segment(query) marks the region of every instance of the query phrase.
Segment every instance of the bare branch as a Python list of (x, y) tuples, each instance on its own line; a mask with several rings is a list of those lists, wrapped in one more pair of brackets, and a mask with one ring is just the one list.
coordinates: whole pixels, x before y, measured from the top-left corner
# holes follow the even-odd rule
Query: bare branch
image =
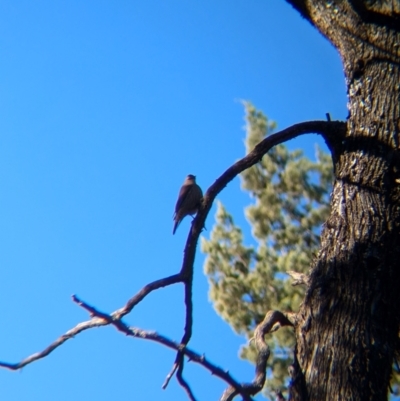
[[(150, 332), (137, 328), (127, 326), (122, 320), (116, 319), (112, 316), (100, 311), (87, 303), (74, 296), (73, 299), (77, 304), (89, 312), (90, 315), (100, 320), (106, 324), (114, 325), (118, 330), (129, 336), (152, 341), (157, 342), (167, 347), (178, 351), (177, 355), (186, 356), (189, 360), (199, 364), (211, 372), (211, 374), (220, 378), (229, 384), (240, 393), (241, 393), (245, 401), (252, 401), (252, 399), (244, 393), (239, 383), (235, 381), (229, 373), (208, 361), (204, 355), (201, 355), (192, 350), (165, 337), (154, 332)], [(168, 382), (177, 369), (179, 371), (183, 358), (182, 361), (178, 360), (173, 370), (170, 374), (168, 380)], [(166, 387), (165, 382), (162, 388)]]
[[(79, 305), (83, 307), (93, 316), (98, 316), (88, 321), (81, 322), (61, 336), (43, 350), (31, 355), (17, 363), (0, 362), (0, 367), (12, 370), (17, 370), (22, 368), (29, 364), (47, 356), (65, 342), (83, 331), (97, 327), (104, 326), (110, 324), (107, 319), (90, 310), (88, 305), (85, 304)], [(112, 318), (117, 320), (131, 311), (135, 305), (145, 298), (149, 293), (156, 289), (177, 283), (183, 281), (182, 275), (178, 274), (149, 283), (134, 296), (128, 302), (123, 308), (119, 309), (112, 313)], [(72, 299), (77, 303), (82, 302), (73, 294)]]
[[(193, 222), (185, 245), (183, 262), (179, 273), (150, 283), (144, 287), (128, 301), (126, 305), (110, 314), (105, 314), (74, 296), (72, 300), (88, 311), (92, 318), (88, 321), (81, 322), (61, 336), (42, 351), (34, 354), (17, 363), (0, 362), (0, 366), (12, 370), (17, 370), (39, 359), (44, 358), (66, 341), (85, 330), (111, 324), (124, 334), (158, 342), (177, 351), (174, 366), (166, 381), (165, 386), (176, 371), (180, 372), (178, 379), (188, 393), (191, 394), (190, 389), (182, 377), (183, 367), (183, 354), (191, 360), (202, 365), (214, 375), (227, 382), (235, 392), (231, 398), (240, 393), (246, 401), (251, 400), (250, 394), (254, 394), (262, 389), (265, 379), (265, 367), (269, 354), (269, 350), (264, 341), (263, 335), (274, 328), (263, 329), (264, 325), (269, 326), (264, 321), (256, 330), (255, 337), (259, 348), (260, 364), (257, 362), (256, 377), (250, 385), (240, 385), (226, 372), (207, 361), (204, 356), (200, 356), (187, 348), (192, 334), (193, 317), (192, 312), (192, 293), (193, 269), (197, 244), (206, 219), (215, 198), (230, 181), (243, 171), (259, 162), (266, 153), (274, 146), (304, 134), (313, 133), (322, 135), (333, 153), (339, 147), (346, 130), (345, 122), (319, 121), (312, 121), (297, 124), (270, 136), (261, 141), (250, 153), (226, 170), (207, 191), (199, 211)], [(180, 345), (164, 337), (138, 329), (129, 327), (120, 320), (127, 314), (151, 292), (160, 288), (175, 284), (181, 282), (185, 285), (185, 296), (186, 314), (184, 332)], [(270, 320), (276, 317), (274, 324), (279, 323), (284, 325), (291, 324), (288, 318), (281, 314), (276, 318), (277, 311), (274, 315), (269, 317)], [(257, 334), (259, 330), (261, 334)]]
[[(247, 155), (225, 171), (207, 191), (203, 198), (202, 205), (193, 222), (187, 240), (184, 253), (184, 258), (180, 274), (184, 275), (185, 289), (186, 317), (185, 328), (181, 343), (185, 345), (189, 343), (192, 332), (192, 305), (191, 294), (192, 290), (193, 268), (197, 243), (202, 230), (205, 225), (205, 221), (215, 198), (230, 181), (243, 171), (248, 168), (259, 162), (262, 158), (272, 147), (304, 134), (314, 133), (322, 135), (333, 153), (334, 154), (346, 132), (346, 125), (344, 122), (320, 121), (311, 121), (297, 124), (265, 138)], [(180, 357), (178, 352), (175, 361), (174, 366), (179, 366), (178, 362)]]
[(27, 365), (38, 360), (47, 356), (53, 351), (60, 346), (65, 342), (81, 332), (92, 328), (97, 327), (103, 326), (107, 324), (104, 320), (96, 318), (89, 321), (82, 322), (75, 326), (75, 327), (68, 331), (57, 339), (42, 351), (31, 355), (28, 357), (17, 363), (9, 363), (0, 361), (0, 367), (6, 368), (12, 370), (16, 370), (21, 369)]
[[(295, 314), (293, 313), (289, 313), (285, 314), (278, 311), (269, 311), (262, 322), (256, 328), (253, 338), (258, 352), (254, 379), (251, 383), (243, 384), (241, 385), (242, 391), (249, 395), (254, 395), (261, 391), (264, 385), (266, 377), (266, 367), (270, 352), (269, 347), (264, 338), (265, 335), (277, 329), (277, 327), (290, 326), (294, 326)], [(232, 401), (239, 393), (237, 389), (230, 387), (224, 391), (220, 401)]]
[(160, 279), (148, 284), (144, 287), (136, 294), (129, 300), (125, 306), (117, 310), (112, 314), (115, 319), (120, 319), (131, 312), (134, 307), (139, 303), (151, 292), (160, 288), (178, 283), (184, 281), (184, 277), (180, 274), (176, 274), (174, 275)]
[[(194, 251), (198, 238), (205, 223), (206, 218), (216, 197), (229, 182), (234, 179), (237, 175), (261, 161), (263, 156), (273, 147), (295, 138), (301, 135), (312, 133), (322, 135), (332, 153), (340, 146), (346, 132), (346, 123), (339, 121), (310, 121), (293, 125), (281, 131), (267, 137), (262, 141), (249, 153), (226, 170), (210, 187), (204, 195), (202, 205), (192, 224), (185, 251), (185, 258), (188, 262), (192, 261), (192, 252)], [(182, 272), (187, 268), (184, 261)]]
[(185, 382), (182, 375), (183, 371), (183, 359), (182, 348), (188, 344), (192, 336), (193, 314), (192, 294), (193, 276), (193, 269), (195, 257), (195, 253), (198, 237), (192, 237), (192, 233), (190, 231), (184, 253), (184, 258), (181, 271), (179, 274), (183, 279), (185, 290), (185, 305), (186, 307), (184, 332), (181, 341), (181, 345), (176, 356), (174, 364), (163, 385), (165, 389), (171, 378), (176, 371), (180, 372), (180, 378), (177, 379), (184, 388), (189, 396), (190, 398), (193, 394), (191, 392), (189, 387), (184, 385)]
[(172, 368), (170, 372), (168, 374), (162, 386), (162, 389), (166, 389), (171, 379), (177, 370), (179, 366), (179, 362), (178, 357), (179, 356), (182, 354), (178, 352), (175, 363), (174, 363)]
[[(250, 153), (226, 170), (205, 193), (202, 204), (195, 218), (192, 223), (185, 246), (183, 263), (180, 273), (183, 277), (185, 289), (186, 319), (184, 333), (181, 342), (184, 346), (189, 343), (192, 333), (192, 291), (193, 269), (195, 257), (195, 253), (199, 237), (205, 225), (205, 221), (215, 198), (226, 186), (229, 182), (244, 170), (258, 163), (267, 152), (273, 147), (301, 135), (312, 133), (319, 134), (323, 136), (332, 152), (334, 152), (340, 142), (346, 131), (346, 125), (344, 122), (320, 121), (311, 121), (309, 122), (299, 123), (267, 137), (257, 145)], [(180, 357), (178, 353), (173, 366), (177, 364)]]
[(183, 356), (181, 356), (181, 361), (179, 361), (179, 365), (177, 373), (177, 379), (180, 384), (185, 390), (187, 394), (190, 401), (196, 401), (196, 400), (192, 391), (189, 385), (185, 379), (184, 380), (183, 375), (184, 359), (183, 354), (179, 354)]

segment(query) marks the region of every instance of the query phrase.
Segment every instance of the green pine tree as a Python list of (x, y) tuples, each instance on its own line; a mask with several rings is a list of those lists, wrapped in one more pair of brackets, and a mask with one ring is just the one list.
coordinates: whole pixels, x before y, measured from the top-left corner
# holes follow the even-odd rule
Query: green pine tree
[[(311, 261), (319, 245), (319, 237), (321, 226), (327, 218), (329, 210), (329, 196), (333, 178), (331, 157), (317, 148), (315, 162), (308, 159), (300, 150), (290, 151), (283, 145), (279, 145), (266, 154), (260, 163), (241, 173), (242, 188), (250, 194), (253, 203), (246, 209), (246, 216), (251, 226), (255, 246), (245, 245), (242, 231), (234, 222), (233, 218), (222, 204), (218, 203), (216, 223), (211, 232), (209, 240), (202, 238), (202, 251), (207, 255), (204, 268), (210, 282), (210, 296), (216, 310), (232, 327), (238, 333), (244, 335), (250, 341), (255, 326), (262, 321), (266, 312), (272, 309), (284, 311), (297, 311), (304, 294), (304, 288), (300, 286), (292, 286), (286, 271), (307, 272)], [(284, 389), (288, 378), (287, 368), (293, 360), (292, 350), (294, 345), (294, 336), (290, 329), (281, 329), (267, 339), (272, 351), (269, 363), (269, 379), (266, 384), (267, 394), (271, 396), (271, 390), (277, 388)], [(248, 152), (275, 128), (275, 123), (270, 121), (250, 103), (244, 103), (246, 115), (246, 147)], [(251, 361), (255, 361), (255, 352), (250, 342), (241, 349), (241, 357)]]

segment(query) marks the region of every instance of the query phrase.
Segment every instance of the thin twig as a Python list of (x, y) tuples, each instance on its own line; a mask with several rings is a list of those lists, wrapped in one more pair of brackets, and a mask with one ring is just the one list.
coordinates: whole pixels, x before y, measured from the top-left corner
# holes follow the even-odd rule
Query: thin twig
[[(241, 393), (242, 389), (241, 385), (235, 380), (231, 376), (228, 371), (225, 371), (214, 364), (207, 360), (205, 356), (198, 353), (186, 347), (182, 347), (182, 344), (174, 342), (166, 337), (153, 332), (146, 331), (138, 328), (127, 326), (122, 320), (116, 319), (92, 306), (75, 296), (73, 297), (73, 301), (90, 313), (89, 314), (104, 322), (113, 325), (118, 330), (129, 336), (141, 339), (153, 341), (175, 350), (184, 355), (192, 362), (199, 364), (209, 371), (213, 375), (223, 380), (238, 391), (238, 393)], [(251, 397), (242, 394), (245, 401), (252, 401)], [(177, 364), (177, 369), (179, 369), (180, 363)]]
[(174, 275), (160, 279), (148, 284), (145, 286), (127, 302), (125, 306), (115, 311), (112, 315), (117, 319), (119, 319), (130, 313), (134, 307), (139, 303), (151, 292), (160, 288), (178, 283), (184, 281), (184, 277), (180, 274), (176, 274)]
[(186, 392), (190, 401), (196, 401), (196, 399), (189, 385), (185, 379), (184, 379), (183, 375), (184, 359), (183, 354), (179, 354), (181, 355), (181, 361), (179, 361), (179, 366), (177, 372), (177, 376), (176, 376), (179, 383), (184, 389)]
[(185, 304), (186, 308), (184, 333), (181, 340), (181, 348), (178, 352), (175, 359), (173, 366), (164, 383), (162, 388), (166, 388), (170, 380), (173, 375), (177, 370), (181, 369), (181, 377), (183, 367), (180, 366), (183, 361), (183, 355), (181, 351), (189, 342), (192, 334), (193, 317), (192, 294), (193, 272), (193, 267), (189, 267), (184, 275), (181, 271), (181, 273), (185, 278), (184, 287), (185, 285)]
[[(80, 333), (87, 330), (94, 328), (108, 325), (111, 323), (102, 318), (96, 317), (90, 320), (81, 322), (61, 336), (43, 350), (31, 355), (17, 363), (12, 363), (0, 361), (0, 367), (12, 370), (18, 370), (34, 362), (47, 356), (64, 343)], [(156, 289), (177, 283), (183, 281), (182, 275), (179, 274), (171, 276), (150, 283), (142, 289), (133, 297), (132, 297), (124, 307), (115, 311), (111, 315), (114, 319), (118, 319), (131, 311), (135, 305), (145, 298), (145, 296)], [(73, 297), (74, 302), (76, 302), (74, 298), (78, 299), (74, 294)]]
[(176, 360), (171, 370), (166, 377), (166, 378), (162, 386), (162, 389), (166, 389), (171, 379), (177, 370), (179, 366), (179, 361), (177, 361), (178, 355), (180, 355), (179, 351), (176, 357)]

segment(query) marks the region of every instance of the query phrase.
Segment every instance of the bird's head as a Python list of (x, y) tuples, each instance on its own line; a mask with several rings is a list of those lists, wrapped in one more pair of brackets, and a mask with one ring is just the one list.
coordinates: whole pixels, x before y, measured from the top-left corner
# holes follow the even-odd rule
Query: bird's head
[(195, 182), (196, 178), (197, 177), (191, 174), (189, 174), (186, 178), (187, 181), (190, 181)]

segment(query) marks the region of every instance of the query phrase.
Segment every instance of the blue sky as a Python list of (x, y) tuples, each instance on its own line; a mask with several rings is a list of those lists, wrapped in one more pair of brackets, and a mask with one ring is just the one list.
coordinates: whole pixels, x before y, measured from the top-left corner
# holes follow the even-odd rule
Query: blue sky
[[(284, 1), (145, 1), (0, 1), (0, 226), (1, 262), (0, 299), (0, 361), (15, 362), (41, 349), (89, 316), (69, 300), (72, 293), (108, 313), (120, 307), (146, 283), (179, 271), (190, 219), (186, 219), (172, 237), (172, 214), (180, 185), (187, 174), (195, 174), (203, 190), (244, 153), (244, 114), (240, 99), (250, 100), (283, 128), (300, 121), (325, 118), (326, 111), (335, 119), (347, 118), (345, 86), (340, 59), (332, 46)], [(166, 390), (160, 390), (176, 354), (156, 344), (124, 337), (111, 327), (84, 332), (45, 358), (16, 373), (0, 369), (1, 398), (10, 401), (108, 400), (122, 398), (175, 401), (188, 399), (174, 379)], [(238, 359), (238, 350), (243, 341), (215, 313), (209, 301), (207, 281), (202, 272), (204, 257), (198, 250), (194, 281), (194, 332), (191, 347), (231, 373), (240, 382), (253, 378), (253, 365)], [(128, 323), (179, 340), (182, 334), (184, 313), (182, 285), (152, 293), (124, 320)], [(200, 367), (188, 363), (184, 373), (199, 400), (218, 399), (226, 385)], [(247, 242), (252, 238), (242, 211), (249, 201), (236, 179), (218, 197), (244, 228)], [(311, 158), (319, 138), (313, 134), (288, 143), (291, 148), (302, 147)], [(207, 227), (212, 228), (215, 208), (207, 219)]]

